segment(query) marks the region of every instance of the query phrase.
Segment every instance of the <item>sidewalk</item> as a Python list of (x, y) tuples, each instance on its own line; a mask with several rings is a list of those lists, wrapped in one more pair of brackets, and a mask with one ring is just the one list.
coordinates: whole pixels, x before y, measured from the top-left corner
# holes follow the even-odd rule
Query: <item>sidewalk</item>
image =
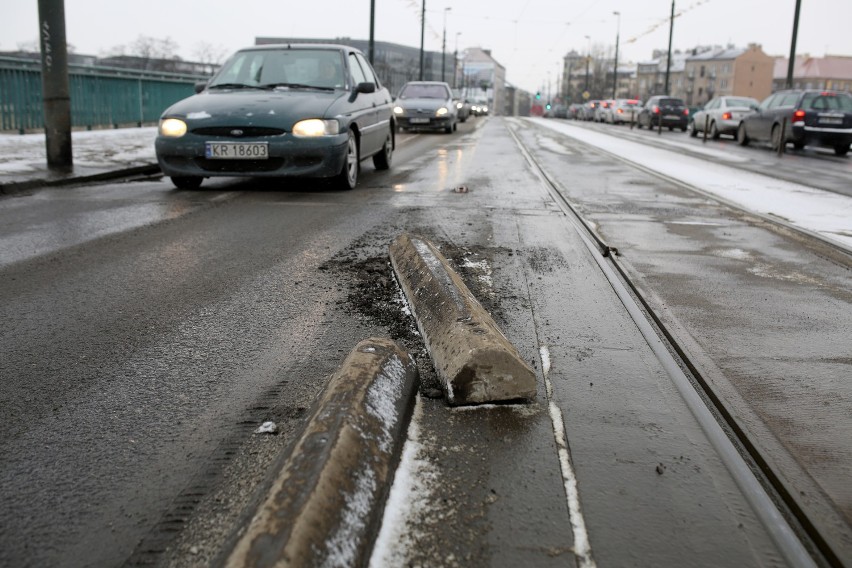
[(154, 143), (157, 127), (143, 127), (108, 130), (84, 131), (72, 131), (73, 172), (64, 175), (48, 170), (44, 134), (0, 134), (0, 194), (14, 193), (42, 185), (57, 185), (90, 179), (95, 179), (133, 173), (153, 173), (157, 171)]

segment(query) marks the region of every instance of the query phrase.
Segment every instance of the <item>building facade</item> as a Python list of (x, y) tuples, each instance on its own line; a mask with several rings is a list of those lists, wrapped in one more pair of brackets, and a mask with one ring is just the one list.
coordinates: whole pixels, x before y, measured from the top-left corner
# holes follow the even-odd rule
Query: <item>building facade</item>
[(672, 95), (682, 97), (689, 106), (703, 105), (715, 96), (732, 95), (752, 97), (761, 100), (772, 93), (772, 76), (775, 64), (774, 59), (763, 52), (760, 45), (751, 44), (746, 48), (705, 48), (701, 52), (698, 47), (686, 58), (685, 69), (685, 83), (682, 91), (672, 91)]
[[(833, 90), (840, 91), (852, 91), (852, 56), (841, 56), (827, 55), (821, 58), (817, 58), (804, 55), (796, 58), (793, 73), (793, 88)], [(786, 88), (786, 82), (789, 58), (779, 57), (774, 60), (774, 70), (772, 92)]]
[(471, 101), (485, 102), (493, 114), (501, 114), (506, 112), (506, 68), (492, 57), (490, 50), (476, 47), (465, 49), (459, 61), (460, 73), (457, 83), (462, 90), (463, 96)]

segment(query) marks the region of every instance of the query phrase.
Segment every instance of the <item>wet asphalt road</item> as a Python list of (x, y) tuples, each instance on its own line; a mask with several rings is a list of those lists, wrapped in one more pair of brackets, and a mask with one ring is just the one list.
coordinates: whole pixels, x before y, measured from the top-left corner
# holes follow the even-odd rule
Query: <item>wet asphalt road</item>
[[(835, 549), (849, 540), (850, 397), (842, 378), (849, 373), (850, 299), (848, 257), (615, 163), (562, 137), (518, 121), (491, 119), (467, 123), (455, 135), (402, 135), (391, 172), (377, 172), (365, 161), (360, 188), (343, 194), (306, 183), (286, 185), (228, 180), (209, 181), (202, 192), (175, 192), (165, 180), (42, 191), (0, 201), (0, 320), (0, 376), (0, 496), (4, 517), (0, 540), (0, 565), (115, 565), (154, 562), (189, 565), (208, 562), (240, 520), (328, 376), (353, 345), (368, 335), (405, 334), (404, 314), (402, 328), (365, 307), (364, 285), (390, 276), (380, 272), (391, 240), (402, 231), (418, 232), (441, 244), (477, 296), (540, 374), (539, 397), (523, 408), (449, 410), (441, 400), (422, 396), (417, 407), (423, 474), (415, 485), (423, 502), (399, 553), (428, 565), (571, 565), (577, 533), (565, 494), (551, 412), (554, 404), (563, 417), (593, 557), (599, 565), (784, 565), (783, 555), (593, 262), (577, 234), (517, 149), (510, 128), (549, 172), (563, 181), (567, 196), (621, 254), (620, 261), (702, 372), (785, 482), (805, 492), (808, 511), (836, 516), (823, 530)], [(275, 419), (283, 433), (269, 438), (251, 433), (265, 419)], [(425, 382), (433, 381), (422, 353), (418, 353)], [(365, 278), (357, 267), (379, 267)], [(550, 357), (546, 378), (542, 347)]]

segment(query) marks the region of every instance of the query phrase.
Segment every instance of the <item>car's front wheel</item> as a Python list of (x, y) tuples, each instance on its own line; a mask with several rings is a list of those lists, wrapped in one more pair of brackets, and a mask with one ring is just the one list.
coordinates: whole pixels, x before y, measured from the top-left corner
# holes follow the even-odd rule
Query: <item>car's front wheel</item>
[(744, 123), (740, 123), (737, 130), (737, 141), (739, 145), (744, 146), (748, 145), (750, 140), (747, 135)]
[(848, 144), (841, 144), (843, 145), (838, 145), (834, 147), (835, 154), (838, 156), (844, 156), (848, 153), (850, 149), (850, 145)]
[(203, 179), (202, 177), (194, 176), (172, 176), (171, 180), (175, 187), (182, 190), (193, 190), (197, 189), (201, 186)]
[(348, 133), (347, 147), (345, 160), (341, 171), (335, 178), (335, 184), (339, 189), (350, 190), (356, 188), (358, 176), (359, 167), (358, 144), (354, 133), (351, 129)]
[(392, 132), (393, 131), (389, 130), (384, 143), (380, 152), (373, 156), (373, 164), (377, 170), (386, 170), (390, 169), (392, 161), (393, 147), (394, 144)]

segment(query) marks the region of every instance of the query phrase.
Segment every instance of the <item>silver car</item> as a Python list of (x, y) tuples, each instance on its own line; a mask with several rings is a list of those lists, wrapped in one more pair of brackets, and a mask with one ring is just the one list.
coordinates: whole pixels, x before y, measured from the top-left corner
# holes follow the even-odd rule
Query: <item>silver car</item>
[(399, 128), (408, 129), (442, 130), (447, 133), (451, 133), (457, 129), (458, 113), (457, 102), (454, 98), (450, 87), (446, 82), (430, 81), (410, 81), (404, 85), (395, 101), (393, 109), (395, 120)]
[(607, 109), (605, 116), (606, 123), (615, 124), (620, 124), (633, 122), (642, 105), (642, 101), (635, 99), (616, 99)]
[(720, 96), (712, 99), (700, 110), (694, 114), (690, 134), (695, 137), (706, 128), (709, 136), (714, 139), (718, 139), (721, 134), (728, 134), (736, 136), (738, 126), (744, 117), (752, 113), (758, 108), (759, 102), (755, 99), (750, 97), (730, 96)]

